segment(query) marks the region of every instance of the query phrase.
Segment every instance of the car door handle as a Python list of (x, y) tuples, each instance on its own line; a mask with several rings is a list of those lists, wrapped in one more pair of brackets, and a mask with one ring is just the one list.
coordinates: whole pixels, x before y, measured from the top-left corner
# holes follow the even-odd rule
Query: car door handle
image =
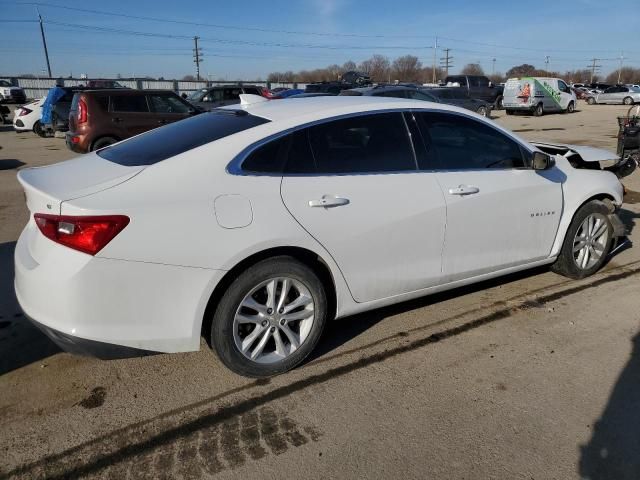
[(327, 195), (323, 195), (323, 197), (319, 200), (310, 200), (308, 203), (310, 207), (322, 207), (327, 208), (341, 206), (349, 204), (350, 200), (346, 198), (339, 197)]
[(453, 188), (449, 189), (449, 194), (452, 195), (466, 195), (479, 193), (480, 189), (478, 187), (465, 185), (460, 185), (456, 188)]

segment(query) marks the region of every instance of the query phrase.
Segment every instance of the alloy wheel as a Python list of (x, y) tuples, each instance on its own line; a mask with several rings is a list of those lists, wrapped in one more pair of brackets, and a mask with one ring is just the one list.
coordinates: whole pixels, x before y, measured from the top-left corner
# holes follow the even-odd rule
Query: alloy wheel
[(603, 214), (599, 213), (593, 213), (585, 218), (578, 229), (574, 238), (573, 245), (573, 250), (574, 260), (579, 269), (586, 270), (592, 268), (595, 264), (599, 262), (606, 249), (609, 238), (609, 230), (607, 220)]
[(269, 279), (255, 286), (244, 298), (237, 309), (234, 317), (233, 328), (234, 342), (239, 351), (248, 359), (256, 363), (269, 364), (281, 361), (296, 351), (304, 343), (312, 329), (315, 316), (315, 304), (309, 289), (299, 280), (288, 277), (279, 277)]

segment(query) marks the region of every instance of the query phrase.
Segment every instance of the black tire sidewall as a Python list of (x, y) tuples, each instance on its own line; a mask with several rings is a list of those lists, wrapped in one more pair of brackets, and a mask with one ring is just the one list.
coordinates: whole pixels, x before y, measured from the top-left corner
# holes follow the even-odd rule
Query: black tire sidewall
[[(592, 201), (582, 206), (576, 213), (566, 234), (559, 258), (560, 273), (575, 279), (588, 277), (598, 271), (605, 262), (610, 251), (613, 240), (613, 228), (608, 216), (610, 212), (606, 206), (600, 202)], [(606, 219), (609, 236), (603, 253), (601, 257), (595, 265), (588, 269), (582, 269), (576, 265), (573, 253), (573, 241), (577, 231), (584, 220), (593, 213), (601, 213)]]
[[(628, 106), (629, 105), (633, 105), (633, 98), (631, 97), (625, 97), (623, 100), (623, 104)], [(627, 101), (630, 100), (629, 102)]]
[(109, 137), (105, 137), (97, 140), (96, 140), (92, 146), (92, 151), (96, 151), (97, 150), (113, 144), (117, 142), (117, 140), (113, 138)]
[[(323, 284), (311, 268), (291, 257), (282, 256), (264, 260), (250, 267), (239, 275), (228, 288), (220, 300), (213, 316), (211, 328), (211, 344), (222, 362), (231, 370), (241, 375), (254, 378), (260, 378), (274, 376), (292, 369), (303, 361), (313, 350), (320, 338), (327, 320), (327, 299)], [(236, 347), (233, 335), (233, 323), (235, 314), (239, 304), (250, 290), (263, 281), (278, 276), (286, 276), (296, 279), (305, 285), (311, 294), (315, 305), (315, 314), (313, 326), (305, 342), (293, 353), (282, 361), (275, 364), (258, 364), (247, 359)]]
[(535, 108), (534, 113), (535, 116), (542, 116), (544, 112), (544, 110), (542, 104), (538, 104)]
[(571, 101), (568, 106), (567, 108), (567, 112), (569, 113), (573, 113), (575, 110), (575, 105), (573, 101)]

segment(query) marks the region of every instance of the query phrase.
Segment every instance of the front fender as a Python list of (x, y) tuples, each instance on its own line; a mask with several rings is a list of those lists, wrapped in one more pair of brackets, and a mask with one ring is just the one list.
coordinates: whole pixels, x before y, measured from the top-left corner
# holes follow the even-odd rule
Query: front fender
[(563, 213), (560, 221), (557, 235), (552, 248), (551, 256), (558, 256), (567, 231), (575, 214), (580, 207), (592, 199), (598, 199), (609, 198), (617, 209), (623, 202), (623, 187), (619, 180), (612, 172), (601, 170), (574, 169), (563, 155), (555, 155), (556, 167), (565, 174), (566, 178), (562, 185), (563, 193)]

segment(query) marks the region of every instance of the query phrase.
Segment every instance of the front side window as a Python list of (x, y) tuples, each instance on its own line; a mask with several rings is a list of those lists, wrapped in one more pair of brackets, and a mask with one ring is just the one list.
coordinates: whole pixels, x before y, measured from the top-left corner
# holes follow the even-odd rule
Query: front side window
[(401, 113), (384, 113), (351, 117), (333, 121), (309, 128), (308, 135), (315, 163), (316, 172), (321, 174), (366, 173), (415, 170), (416, 166), (406, 127)]
[(156, 95), (149, 95), (149, 101), (153, 112), (160, 113), (176, 113), (185, 114), (189, 112), (189, 107), (173, 96), (160, 94)]
[(459, 115), (440, 113), (416, 113), (425, 142), (435, 155), (438, 168), (444, 170), (491, 169), (520, 168), (525, 167), (522, 151), (518, 143), (496, 129), (477, 120)]
[(231, 100), (238, 100), (240, 95), (242, 92), (240, 88), (225, 88), (224, 91), (224, 95), (223, 99), (226, 101)]
[(111, 98), (112, 112), (146, 113), (149, 112), (149, 109), (145, 95), (124, 95), (122, 96), (112, 96)]
[(560, 91), (570, 93), (570, 91), (566, 84), (562, 81), (558, 81), (558, 87)]

